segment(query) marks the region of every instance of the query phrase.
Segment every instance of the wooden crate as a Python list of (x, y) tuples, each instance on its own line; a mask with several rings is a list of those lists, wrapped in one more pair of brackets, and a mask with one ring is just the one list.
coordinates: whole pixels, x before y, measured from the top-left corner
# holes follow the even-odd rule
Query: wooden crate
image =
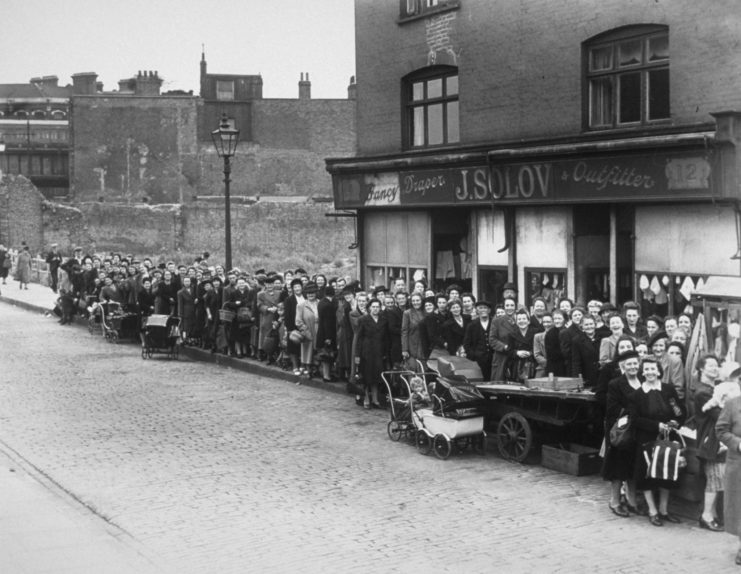
[(577, 476), (595, 474), (600, 471), (602, 463), (598, 449), (574, 443), (562, 443), (564, 444), (542, 445), (542, 466), (561, 472)]
[(576, 390), (583, 387), (584, 383), (581, 378), (561, 377), (554, 377), (552, 381), (545, 377), (537, 378), (527, 379), (523, 384), (529, 388), (535, 388), (549, 390)]

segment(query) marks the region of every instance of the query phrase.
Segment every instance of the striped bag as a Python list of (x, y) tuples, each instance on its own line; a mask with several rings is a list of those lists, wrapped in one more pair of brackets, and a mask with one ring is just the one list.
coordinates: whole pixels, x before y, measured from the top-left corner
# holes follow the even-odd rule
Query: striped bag
[[(686, 446), (683, 437), (675, 430), (669, 431), (662, 431), (656, 441), (646, 443), (643, 447), (643, 455), (647, 465), (646, 478), (676, 482), (679, 478), (679, 471), (686, 466), (686, 461), (683, 455), (684, 450)], [(679, 441), (669, 439), (671, 433), (679, 437)]]

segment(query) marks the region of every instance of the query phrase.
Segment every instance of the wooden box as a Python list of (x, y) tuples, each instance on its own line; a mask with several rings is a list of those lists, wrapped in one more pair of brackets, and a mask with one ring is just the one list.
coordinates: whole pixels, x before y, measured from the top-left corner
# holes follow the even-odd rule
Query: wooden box
[(565, 444), (542, 445), (542, 466), (561, 472), (577, 476), (595, 474), (600, 471), (602, 463), (598, 449), (573, 443), (563, 443)]
[(559, 377), (554, 377), (552, 381), (545, 377), (529, 379), (524, 381), (523, 385), (529, 388), (535, 388), (547, 390), (577, 390), (583, 387), (584, 383), (581, 378)]

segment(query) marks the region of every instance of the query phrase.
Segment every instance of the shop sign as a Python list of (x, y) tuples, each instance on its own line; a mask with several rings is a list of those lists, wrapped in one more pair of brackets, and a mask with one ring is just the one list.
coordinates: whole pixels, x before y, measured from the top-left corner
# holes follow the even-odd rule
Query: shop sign
[(374, 207), (408, 205), (413, 206), (463, 204), (494, 204), (562, 203), (580, 201), (641, 201), (674, 200), (678, 198), (696, 199), (712, 196), (711, 160), (708, 154), (654, 154), (638, 156), (615, 156), (566, 160), (498, 164), (444, 169), (391, 172), (334, 177), (335, 203), (338, 208)]

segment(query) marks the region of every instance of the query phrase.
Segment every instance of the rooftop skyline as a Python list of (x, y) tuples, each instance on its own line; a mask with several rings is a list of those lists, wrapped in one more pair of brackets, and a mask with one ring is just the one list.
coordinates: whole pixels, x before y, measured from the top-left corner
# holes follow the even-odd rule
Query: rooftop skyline
[(262, 74), (264, 98), (297, 98), (300, 73), (310, 73), (313, 98), (345, 98), (350, 77), (355, 75), (354, 6), (353, 0), (323, 0), (312, 4), (310, 10), (302, 0), (248, 0), (206, 3), (189, 0), (130, 0), (122, 3), (109, 0), (75, 0), (72, 4), (49, 0), (4, 0), (4, 13), (12, 16), (0, 37), (0, 51), (3, 55), (0, 83), (27, 83), (33, 77), (58, 75), (60, 87), (72, 83), (73, 73), (96, 72), (106, 91), (118, 90), (118, 81), (136, 75), (138, 71), (156, 70), (163, 80), (162, 91), (179, 90), (199, 92), (199, 65), (203, 45), (210, 74)]

